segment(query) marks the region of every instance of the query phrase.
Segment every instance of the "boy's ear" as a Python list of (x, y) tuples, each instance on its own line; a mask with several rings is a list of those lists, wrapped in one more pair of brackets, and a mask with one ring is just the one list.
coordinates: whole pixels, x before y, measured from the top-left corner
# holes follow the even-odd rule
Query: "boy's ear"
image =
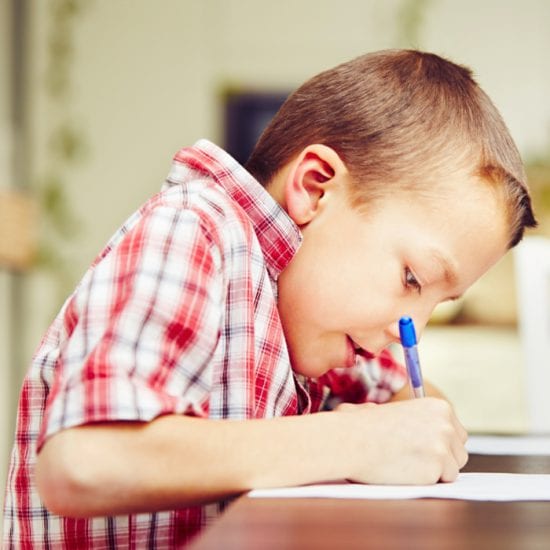
[(305, 148), (292, 163), (286, 179), (284, 192), (285, 198), (285, 204), (289, 215), (297, 225), (301, 226), (310, 222), (317, 212), (320, 199), (324, 196), (326, 190), (330, 183), (337, 180), (348, 172), (345, 165), (338, 154), (330, 147), (320, 144), (314, 144)]

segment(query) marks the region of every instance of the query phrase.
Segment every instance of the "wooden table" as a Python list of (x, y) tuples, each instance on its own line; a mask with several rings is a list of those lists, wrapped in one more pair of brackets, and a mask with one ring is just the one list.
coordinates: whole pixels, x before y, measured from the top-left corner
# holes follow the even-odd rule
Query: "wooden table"
[[(400, 549), (444, 550), (453, 549), (524, 550), (539, 549), (550, 550), (550, 502), (489, 502), (435, 499), (395, 500), (284, 499), (253, 499), (242, 497), (232, 504), (223, 516), (191, 546), (192, 550), (268, 550), (381, 549), (385, 550)], [(472, 455), (464, 471), (488, 472), (550, 473), (550, 456), (529, 457)]]

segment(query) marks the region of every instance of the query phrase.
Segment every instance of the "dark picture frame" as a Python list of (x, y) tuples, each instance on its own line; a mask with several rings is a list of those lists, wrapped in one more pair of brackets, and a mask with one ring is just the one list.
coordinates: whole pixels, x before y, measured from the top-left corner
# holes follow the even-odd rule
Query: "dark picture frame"
[(234, 158), (242, 164), (246, 162), (256, 143), (261, 134), (288, 96), (289, 92), (261, 91), (246, 91), (242, 92), (229, 92), (224, 95), (224, 147)]

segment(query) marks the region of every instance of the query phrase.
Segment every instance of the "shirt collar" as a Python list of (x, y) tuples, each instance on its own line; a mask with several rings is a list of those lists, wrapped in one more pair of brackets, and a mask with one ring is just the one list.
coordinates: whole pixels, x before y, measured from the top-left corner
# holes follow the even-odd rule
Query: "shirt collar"
[(193, 147), (181, 149), (174, 157), (174, 162), (184, 164), (193, 169), (209, 174), (215, 182), (222, 186), (232, 199), (240, 205), (246, 213), (251, 221), (265, 257), (270, 275), (275, 281), (288, 264), (301, 244), (302, 237), (298, 227), (283, 209), (258, 181), (241, 165), (225, 151), (208, 140), (202, 139), (195, 143)]

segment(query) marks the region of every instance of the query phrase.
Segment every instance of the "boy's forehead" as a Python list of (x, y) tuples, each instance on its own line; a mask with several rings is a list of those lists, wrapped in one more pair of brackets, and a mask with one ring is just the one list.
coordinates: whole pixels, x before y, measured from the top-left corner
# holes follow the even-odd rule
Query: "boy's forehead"
[(504, 206), (504, 199), (491, 184), (478, 178), (472, 177), (453, 181), (448, 181), (433, 187), (421, 186), (417, 188), (409, 186), (393, 193), (386, 193), (372, 204), (372, 208), (364, 209), (367, 219), (369, 212), (375, 216), (379, 229), (385, 224), (388, 231), (407, 241), (421, 243), (445, 272), (447, 278), (453, 279), (453, 262), (448, 257), (444, 248), (437, 244), (446, 235), (446, 242), (465, 240), (464, 244), (474, 247), (481, 237), (499, 243), (508, 241), (509, 225), (507, 210)]
[(457, 194), (483, 192), (492, 185), (483, 178), (475, 174), (472, 164), (462, 161), (442, 159), (438, 164), (442, 164), (437, 169), (411, 165), (408, 171), (401, 173), (392, 173), (379, 177), (361, 176), (350, 172), (349, 189), (352, 197), (359, 205), (361, 196), (366, 203), (379, 198), (385, 199), (394, 197), (398, 195), (420, 200), (456, 198)]
[(468, 171), (451, 172), (444, 176), (433, 176), (411, 182), (405, 181), (403, 185), (393, 192), (388, 187), (388, 196), (389, 200), (398, 195), (404, 197), (412, 203), (418, 201), (424, 201), (438, 207), (450, 211), (460, 211), (464, 212), (475, 211), (481, 206), (487, 208), (487, 214), (497, 217), (501, 214), (505, 203), (505, 198), (502, 186), (498, 185)]

